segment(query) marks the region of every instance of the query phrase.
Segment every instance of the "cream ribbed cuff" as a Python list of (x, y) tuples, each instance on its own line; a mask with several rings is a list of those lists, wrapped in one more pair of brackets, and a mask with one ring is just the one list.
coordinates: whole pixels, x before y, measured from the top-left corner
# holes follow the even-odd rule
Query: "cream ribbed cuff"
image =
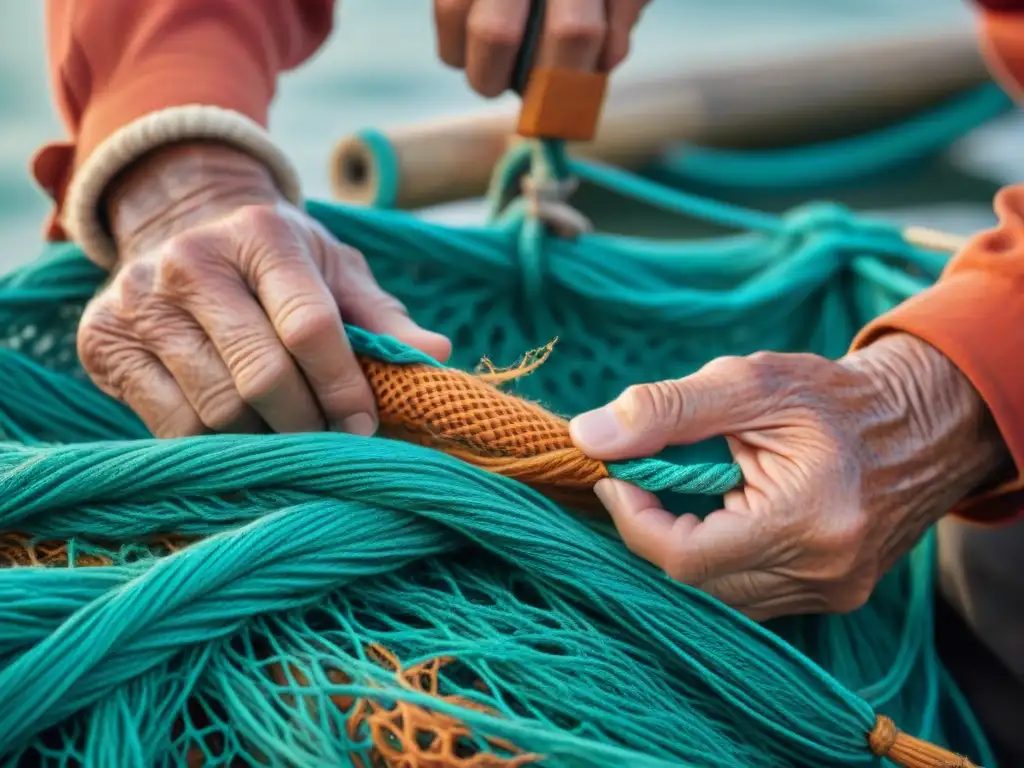
[(64, 203), (60, 225), (95, 264), (111, 269), (117, 260), (116, 246), (109, 231), (103, 226), (99, 208), (103, 196), (112, 180), (130, 164), (152, 150), (171, 143), (203, 139), (223, 142), (260, 160), (271, 173), (282, 195), (297, 206), (302, 202), (301, 184), (296, 170), (283, 152), (274, 144), (266, 130), (257, 123), (240, 113), (214, 106), (187, 105), (168, 108), (143, 116), (116, 131), (98, 146), (71, 179)]

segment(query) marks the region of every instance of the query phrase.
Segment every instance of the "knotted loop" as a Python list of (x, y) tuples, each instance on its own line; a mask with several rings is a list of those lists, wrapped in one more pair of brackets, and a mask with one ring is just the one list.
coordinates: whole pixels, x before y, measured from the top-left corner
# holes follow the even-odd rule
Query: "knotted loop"
[(553, 234), (566, 239), (574, 239), (583, 233), (593, 231), (593, 224), (586, 216), (568, 204), (567, 199), (578, 189), (578, 180), (574, 178), (559, 179), (545, 178), (538, 179), (532, 176), (527, 176), (522, 179), (521, 186), (528, 214), (544, 223)]
[(903, 241), (898, 229), (887, 223), (863, 219), (843, 205), (833, 203), (819, 202), (797, 208), (783, 218), (781, 233), (788, 244), (831, 234), (851, 238), (867, 236), (890, 238), (896, 241)]
[(578, 181), (573, 175), (566, 151), (564, 142), (556, 140), (539, 140), (532, 144), (530, 172), (521, 182), (521, 187), (529, 215), (545, 223), (555, 235), (571, 239), (593, 229), (592, 223), (581, 213), (569, 205), (568, 201), (578, 188)]

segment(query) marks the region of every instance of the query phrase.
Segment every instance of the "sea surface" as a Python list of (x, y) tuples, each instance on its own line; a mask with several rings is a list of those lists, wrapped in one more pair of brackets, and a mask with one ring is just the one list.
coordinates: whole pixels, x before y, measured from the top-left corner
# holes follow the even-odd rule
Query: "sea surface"
[[(457, 73), (442, 66), (435, 57), (430, 0), (346, 0), (339, 4), (334, 34), (314, 58), (282, 79), (271, 122), (272, 133), (299, 166), (309, 197), (328, 197), (327, 157), (335, 140), (360, 128), (398, 123), (477, 108), (482, 104)], [(899, 34), (919, 29), (972, 25), (972, 9), (961, 0), (653, 0), (636, 34), (633, 53), (625, 69), (637, 74), (680, 65), (733, 61), (775, 52), (788, 53), (841, 41)], [(23, 262), (36, 254), (48, 202), (35, 188), (26, 170), (30, 154), (44, 141), (62, 137), (62, 127), (52, 105), (46, 69), (42, 0), (0, 0), (0, 270)], [(995, 175), (1024, 177), (1020, 122), (1012, 117), (975, 137), (968, 148), (974, 164), (991, 166)]]

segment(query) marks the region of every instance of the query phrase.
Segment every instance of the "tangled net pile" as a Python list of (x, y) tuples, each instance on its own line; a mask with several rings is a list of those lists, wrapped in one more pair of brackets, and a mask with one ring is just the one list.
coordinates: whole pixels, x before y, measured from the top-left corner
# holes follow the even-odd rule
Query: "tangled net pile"
[(386, 436), (366, 438), (332, 433), (153, 440), (131, 413), (93, 388), (76, 363), (74, 333), (82, 307), (105, 277), (72, 246), (53, 246), (42, 259), (0, 281), (0, 668), (0, 757), (10, 765), (105, 766), (337, 765), (482, 768), (516, 766), (852, 766), (878, 763), (890, 717), (903, 731), (993, 764), (982, 734), (936, 656), (932, 640), (933, 539), (929, 536), (883, 580), (866, 606), (851, 615), (793, 618), (761, 627), (630, 555), (601, 515), (585, 513), (594, 480), (614, 473), (664, 493), (673, 508), (702, 512), (741, 478), (717, 440), (667, 453), (655, 460), (606, 466), (571, 452), (562, 417), (605, 402), (631, 383), (685, 375), (715, 356), (773, 348), (840, 356), (863, 323), (934, 281), (947, 256), (909, 245), (898, 230), (831, 206), (812, 206), (779, 218), (689, 197), (604, 167), (566, 164), (570, 171), (670, 208), (748, 230), (742, 235), (684, 243), (586, 234), (572, 241), (553, 236), (516, 201), (489, 227), (452, 229), (399, 213), (312, 203), (308, 210), (339, 238), (363, 251), (383, 286), (400, 297), (421, 324), (451, 335), (456, 368), (471, 372), (484, 354), (502, 364), (559, 339), (542, 366), (526, 360), (528, 375), (472, 374), (441, 367), (394, 342), (349, 329), (381, 404)]

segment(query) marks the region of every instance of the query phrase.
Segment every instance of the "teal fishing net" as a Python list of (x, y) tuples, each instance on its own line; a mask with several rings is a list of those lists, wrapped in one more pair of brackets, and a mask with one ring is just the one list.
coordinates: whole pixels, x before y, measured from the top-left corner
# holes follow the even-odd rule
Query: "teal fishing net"
[[(51, 246), (40, 259), (0, 280), (0, 558), (0, 719), (0, 755), (7, 765), (100, 766), (683, 766), (727, 768), (877, 765), (867, 739), (881, 713), (905, 731), (993, 765), (984, 737), (933, 649), (934, 540), (930, 534), (884, 578), (865, 607), (848, 615), (795, 617), (758, 626), (700, 592), (675, 583), (628, 552), (605, 520), (583, 515), (526, 486), (434, 449), (398, 440), (334, 434), (217, 436), (154, 441), (133, 414), (92, 387), (76, 361), (74, 334), (82, 307), (106, 276), (71, 246)], [(450, 227), (398, 212), (309, 203), (309, 212), (340, 239), (364, 252), (381, 285), (402, 299), (418, 322), (453, 338), (453, 367), (472, 371), (484, 355), (502, 365), (558, 338), (550, 358), (531, 375), (512, 380), (503, 389), (568, 416), (610, 400), (630, 384), (686, 375), (716, 356), (772, 350), (842, 355), (860, 326), (937, 279), (947, 255), (910, 245), (898, 227), (822, 203), (775, 216), (684, 194), (608, 167), (566, 161), (555, 146), (523, 148), (500, 171), (545, 163), (659, 208), (736, 229), (740, 234), (680, 242), (588, 232), (572, 240), (554, 235), (513, 194), (487, 227)], [(701, 466), (721, 478), (732, 470), (724, 444), (713, 440), (659, 457), (674, 467)], [(396, 366), (422, 363), (410, 350), (352, 329), (352, 341), (363, 355)], [(673, 509), (701, 512), (713, 508), (712, 485), (676, 486), (665, 498)]]

